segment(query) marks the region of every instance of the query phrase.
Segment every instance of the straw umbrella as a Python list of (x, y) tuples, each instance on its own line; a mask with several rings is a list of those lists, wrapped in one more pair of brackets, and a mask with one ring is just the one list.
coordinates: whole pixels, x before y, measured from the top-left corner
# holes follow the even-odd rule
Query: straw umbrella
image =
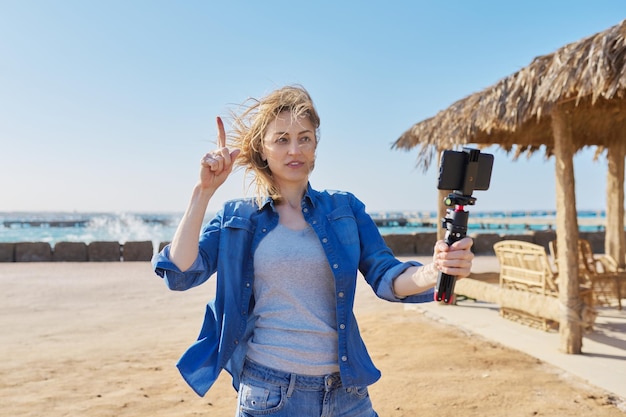
[(607, 185), (607, 206), (605, 250), (624, 267), (624, 160), (626, 151), (626, 19), (619, 24), (595, 35), (567, 45), (550, 54), (536, 57), (531, 64), (490, 87), (461, 99), (433, 117), (413, 125), (393, 144), (393, 148), (408, 150), (418, 147), (417, 165), (427, 169), (433, 158), (443, 150), (473, 144), (482, 147), (494, 145), (503, 149), (515, 159), (542, 151), (547, 158), (555, 157), (556, 193), (556, 233), (559, 244), (558, 263), (561, 280), (559, 299), (564, 308), (560, 328), (561, 350), (567, 353), (580, 353), (582, 345), (581, 311), (582, 305), (578, 295), (578, 272), (577, 251), (578, 229), (575, 200), (573, 156), (584, 147), (596, 147), (596, 157), (606, 154), (608, 164)]

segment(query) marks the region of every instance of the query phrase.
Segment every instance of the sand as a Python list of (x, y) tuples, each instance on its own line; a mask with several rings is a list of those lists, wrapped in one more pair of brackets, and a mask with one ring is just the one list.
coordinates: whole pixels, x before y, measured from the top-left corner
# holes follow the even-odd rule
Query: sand
[[(121, 263), (0, 263), (0, 358), (0, 402), (3, 416), (23, 416), (234, 416), (236, 394), (225, 372), (205, 398), (199, 397), (184, 383), (174, 366), (178, 357), (196, 337), (200, 327), (206, 301), (213, 295), (212, 283), (181, 293), (169, 291), (146, 262)], [(445, 416), (624, 416), (612, 395), (522, 352), (513, 350), (445, 323), (437, 322), (397, 304), (378, 300), (365, 284), (358, 288), (356, 312), (369, 351), (384, 377), (369, 389), (373, 404), (381, 417), (430, 415)]]

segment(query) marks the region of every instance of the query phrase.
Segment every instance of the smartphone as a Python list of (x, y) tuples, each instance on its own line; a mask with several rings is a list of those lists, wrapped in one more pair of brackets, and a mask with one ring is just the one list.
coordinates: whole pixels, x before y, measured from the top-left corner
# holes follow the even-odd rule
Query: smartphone
[(473, 190), (486, 190), (489, 188), (494, 158), (493, 155), (482, 153), (475, 149), (465, 148), (464, 151), (455, 151), (449, 150), (443, 151), (438, 180), (438, 189), (445, 190), (462, 190), (469, 191), (470, 195)]

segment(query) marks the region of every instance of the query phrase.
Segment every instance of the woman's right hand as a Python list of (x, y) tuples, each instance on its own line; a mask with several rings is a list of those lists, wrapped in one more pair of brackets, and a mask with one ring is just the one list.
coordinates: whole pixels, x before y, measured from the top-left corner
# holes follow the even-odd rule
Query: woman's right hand
[(205, 155), (201, 160), (200, 181), (195, 185), (189, 205), (177, 228), (171, 243), (169, 255), (171, 261), (182, 271), (187, 270), (194, 262), (198, 255), (198, 238), (209, 201), (215, 191), (222, 185), (233, 169), (233, 164), (240, 152), (238, 148), (231, 152), (226, 146), (226, 136), (224, 126), (221, 118), (217, 117), (218, 136), (217, 141), (217, 149)]
[(200, 180), (200, 188), (214, 191), (221, 186), (232, 171), (235, 160), (240, 153), (240, 149), (235, 149), (231, 152), (226, 146), (226, 136), (224, 126), (222, 119), (218, 116), (216, 119), (218, 132), (217, 141), (217, 149), (204, 155), (201, 161)]

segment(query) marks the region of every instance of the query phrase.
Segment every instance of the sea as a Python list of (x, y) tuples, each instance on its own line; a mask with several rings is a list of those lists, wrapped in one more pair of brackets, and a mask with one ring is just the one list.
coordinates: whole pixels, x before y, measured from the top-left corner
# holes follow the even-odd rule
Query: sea
[[(156, 248), (161, 242), (170, 242), (183, 213), (136, 213), (130, 212), (108, 213), (58, 212), (0, 212), (0, 242), (48, 242), (53, 246), (58, 242), (72, 242), (117, 241), (122, 244), (129, 241), (152, 241)], [(510, 211), (470, 212), (467, 228), (467, 235), (476, 233), (524, 234), (545, 230), (555, 230), (556, 213), (554, 211), (534, 210), (532, 211)], [(376, 223), (382, 235), (436, 232), (438, 228), (446, 227), (435, 211), (386, 211), (369, 213)], [(603, 231), (605, 226), (605, 211), (578, 211), (579, 227), (581, 231)], [(208, 212), (205, 223), (214, 215)]]

